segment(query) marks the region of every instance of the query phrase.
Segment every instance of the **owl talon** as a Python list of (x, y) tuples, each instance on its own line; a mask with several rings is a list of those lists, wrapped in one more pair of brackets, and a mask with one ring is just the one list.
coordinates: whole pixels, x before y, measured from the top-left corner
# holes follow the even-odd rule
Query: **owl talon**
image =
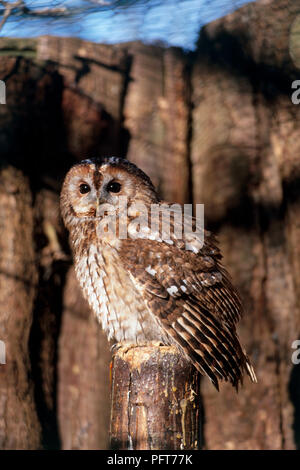
[(150, 341), (148, 342), (133, 343), (127, 342), (122, 342), (116, 343), (111, 346), (111, 351), (114, 356), (121, 348), (123, 349), (123, 353), (125, 354), (131, 349), (141, 347), (158, 347), (166, 345), (161, 341)]
[(114, 343), (110, 348), (112, 354), (115, 354), (121, 346), (121, 344), (119, 343)]
[(126, 354), (129, 350), (138, 346), (139, 345), (131, 343), (123, 342), (112, 344), (111, 351), (114, 356), (120, 349), (123, 349), (123, 353)]

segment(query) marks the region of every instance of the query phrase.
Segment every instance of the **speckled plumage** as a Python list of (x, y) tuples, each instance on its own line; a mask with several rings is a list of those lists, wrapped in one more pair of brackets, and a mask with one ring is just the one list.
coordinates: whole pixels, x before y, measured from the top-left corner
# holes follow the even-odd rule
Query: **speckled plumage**
[[(99, 210), (106, 203), (116, 207), (120, 196), (126, 196), (129, 208), (126, 223), (128, 228), (139, 212), (135, 204), (140, 203), (149, 208), (151, 204), (162, 204), (149, 178), (134, 165), (124, 159), (112, 158), (86, 160), (72, 167), (65, 178), (61, 195), (61, 209), (64, 222), (70, 233), (70, 240), (74, 256), (76, 274), (85, 296), (109, 338), (119, 342), (138, 344), (154, 341), (176, 345), (181, 352), (189, 358), (200, 372), (208, 376), (217, 388), (219, 379), (227, 380), (237, 387), (245, 371), (256, 382), (255, 374), (246, 353), (240, 345), (236, 331), (236, 324), (240, 317), (242, 310), (240, 299), (230, 281), (229, 276), (220, 263), (221, 255), (213, 235), (205, 230), (203, 247), (196, 235), (188, 240), (177, 236), (177, 220), (171, 215), (171, 229), (169, 239), (162, 238), (161, 229), (154, 234), (145, 228), (137, 233), (129, 229), (130, 237), (122, 239), (104, 231), (99, 237)], [(81, 194), (82, 185), (89, 189), (87, 193)]]

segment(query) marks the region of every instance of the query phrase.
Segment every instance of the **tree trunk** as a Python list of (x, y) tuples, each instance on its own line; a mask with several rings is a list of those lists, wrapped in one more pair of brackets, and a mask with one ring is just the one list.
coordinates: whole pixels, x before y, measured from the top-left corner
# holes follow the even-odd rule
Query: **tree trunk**
[(33, 218), (31, 194), (27, 178), (19, 171), (11, 167), (0, 170), (0, 224), (1, 230), (0, 251), (0, 339), (5, 343), (6, 353), (6, 364), (0, 366), (0, 449), (38, 449), (40, 444), (40, 426), (38, 420), (34, 401), (33, 386), (30, 375), (30, 365), (28, 341), (32, 319), (33, 303), (37, 285), (37, 271), (33, 246)]
[(107, 340), (98, 323), (92, 315), (88, 306), (82, 297), (80, 289), (72, 267), (67, 276), (64, 294), (64, 305), (59, 345), (58, 402), (58, 418), (60, 425), (60, 432), (62, 443), (62, 449), (68, 450), (81, 449), (103, 449), (108, 447), (109, 433), (109, 416), (110, 404), (109, 364), (111, 356)]
[(178, 49), (173, 48), (167, 49), (145, 46), (138, 43), (133, 43), (128, 50), (132, 55), (132, 63), (129, 82), (124, 111), (125, 125), (128, 129), (131, 137), (128, 152), (128, 159), (144, 169), (165, 199), (172, 202), (185, 203), (190, 201), (192, 195), (190, 186), (189, 163), (189, 138), (191, 130), (190, 115), (190, 63), (188, 57)]

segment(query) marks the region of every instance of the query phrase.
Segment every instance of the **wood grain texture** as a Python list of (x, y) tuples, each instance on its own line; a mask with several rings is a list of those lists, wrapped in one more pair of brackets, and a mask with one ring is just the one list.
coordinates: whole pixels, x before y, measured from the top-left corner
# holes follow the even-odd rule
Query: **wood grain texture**
[(37, 285), (37, 272), (33, 247), (33, 225), (32, 198), (27, 178), (19, 171), (12, 167), (1, 168), (0, 175), (0, 224), (1, 230), (0, 251), (0, 337), (6, 347), (6, 364), (0, 365), (0, 449), (36, 449), (40, 447), (40, 425), (38, 421), (34, 400), (33, 385), (30, 374), (30, 363), (28, 342), (32, 318), (33, 303)]
[(81, 450), (106, 449), (109, 443), (108, 438), (110, 404), (109, 365), (111, 356), (106, 337), (100, 328), (83, 298), (72, 267), (68, 274), (64, 294), (64, 310), (59, 343), (58, 386), (58, 418), (60, 425), (60, 433), (63, 449), (68, 450), (76, 449)]
[(134, 43), (128, 47), (132, 58), (129, 83), (124, 106), (125, 125), (131, 136), (128, 152), (128, 158), (147, 173), (166, 200), (182, 203), (187, 202), (189, 198), (189, 163), (188, 159), (189, 114), (189, 88), (188, 59), (178, 48), (165, 49), (158, 47), (144, 46), (138, 43)]
[(196, 449), (200, 448), (201, 432), (201, 402), (199, 388), (199, 375), (190, 363), (183, 359), (174, 348), (163, 346), (128, 347), (120, 347), (113, 357), (112, 372), (112, 401), (110, 439), (112, 449), (145, 450), (157, 450)]

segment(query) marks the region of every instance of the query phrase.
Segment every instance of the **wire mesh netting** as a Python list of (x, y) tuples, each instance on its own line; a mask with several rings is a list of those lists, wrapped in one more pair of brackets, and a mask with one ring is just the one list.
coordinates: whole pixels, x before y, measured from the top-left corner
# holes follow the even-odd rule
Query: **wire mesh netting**
[(200, 28), (205, 24), (231, 12), (250, 1), (248, 0), (105, 0), (68, 0), (64, 1), (46, 0), (36, 0), (32, 1), (20, 1), (0, 2), (1, 12), (3, 16), (8, 4), (16, 4), (15, 8), (11, 9), (8, 17), (0, 30), (0, 36), (23, 37), (32, 37), (47, 34), (65, 36), (74, 36), (97, 42), (112, 43), (141, 40), (147, 43), (155, 43), (160, 42), (167, 45), (179, 46), (189, 50), (194, 49)]

